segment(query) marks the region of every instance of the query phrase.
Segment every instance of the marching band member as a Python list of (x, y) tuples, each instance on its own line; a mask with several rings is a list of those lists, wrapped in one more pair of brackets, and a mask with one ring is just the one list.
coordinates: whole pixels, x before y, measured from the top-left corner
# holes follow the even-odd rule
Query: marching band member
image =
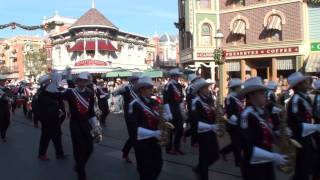
[(275, 178), (273, 163), (284, 165), (287, 161), (286, 156), (276, 153), (272, 153), (272, 140), (273, 136), (272, 123), (265, 112), (264, 107), (266, 102), (264, 94), (266, 90), (266, 88), (262, 83), (261, 77), (253, 77), (246, 80), (243, 85), (243, 88), (240, 93), (242, 96), (246, 97), (246, 106), (245, 110), (241, 114), (240, 126), (243, 136), (243, 144), (244, 152), (242, 170), (242, 175), (244, 180), (274, 180)]
[(240, 167), (241, 163), (241, 140), (239, 136), (239, 131), (240, 117), (241, 113), (244, 109), (244, 105), (242, 101), (240, 100), (239, 93), (241, 90), (241, 86), (242, 84), (240, 79), (236, 78), (230, 80), (228, 85), (229, 91), (229, 93), (225, 100), (225, 107), (228, 120), (227, 125), (227, 130), (229, 134), (232, 142), (221, 150), (222, 155), (226, 160), (225, 156), (231, 152), (233, 152), (235, 159), (235, 165)]
[[(196, 97), (193, 92), (193, 85), (200, 77), (195, 74), (190, 74), (188, 78), (189, 82), (190, 82), (187, 88), (186, 89), (186, 100), (188, 116), (188, 122), (189, 124), (194, 121), (191, 120), (191, 118), (192, 113), (191, 108), (193, 99)], [(193, 147), (197, 145), (196, 134), (197, 133), (192, 133), (192, 127), (185, 132), (185, 137), (191, 136), (191, 146), (193, 146)]]
[[(268, 113), (273, 122), (273, 131), (278, 131), (281, 119), (281, 114), (282, 110), (279, 105), (278, 106), (277, 99), (275, 93), (278, 87), (277, 83), (273, 81), (268, 81), (266, 85), (267, 90), (266, 91), (265, 95), (266, 99), (266, 105), (265, 107)], [(278, 132), (277, 133), (278, 135)]]
[[(315, 123), (320, 124), (320, 79), (314, 81), (313, 86), (315, 93), (315, 95), (313, 103), (313, 115)], [(315, 178), (313, 179), (318, 180), (320, 179), (320, 174), (319, 170), (320, 164), (320, 133), (316, 133), (315, 138), (316, 136), (317, 151), (317, 159), (315, 165), (315, 167), (319, 167), (315, 169), (315, 175), (314, 173)]]
[(58, 99), (67, 101), (69, 105), (69, 110), (71, 115), (70, 120), (70, 127), (74, 158), (76, 163), (75, 167), (75, 171), (77, 172), (79, 180), (86, 180), (86, 174), (85, 170), (86, 164), (90, 157), (93, 151), (93, 142), (100, 142), (102, 139), (102, 130), (98, 121), (95, 115), (94, 108), (94, 93), (86, 87), (90, 82), (90, 74), (87, 72), (81, 72), (78, 76), (76, 82), (76, 88), (72, 88), (68, 89), (63, 92), (57, 92), (57, 84), (52, 83), (45, 89), (49, 92), (51, 92), (54, 97)]
[(151, 98), (153, 90), (153, 83), (151, 78), (147, 77), (141, 77), (135, 85), (139, 98), (134, 99), (129, 106), (129, 123), (131, 123), (133, 128), (133, 134), (135, 152), (137, 163), (137, 168), (140, 176), (140, 180), (155, 180), (159, 175), (161, 171), (163, 162), (162, 161), (162, 157), (161, 148), (157, 141), (160, 139), (161, 132), (158, 128), (159, 118), (158, 105), (157, 101)]
[(60, 102), (52, 97), (51, 97), (49, 93), (45, 90), (50, 83), (51, 78), (47, 75), (43, 75), (39, 80), (40, 88), (37, 93), (37, 99), (35, 103), (38, 108), (36, 114), (40, 116), (34, 118), (39, 118), (41, 125), (41, 135), (39, 147), (39, 151), (38, 158), (44, 161), (50, 160), (49, 159), (46, 154), (50, 141), (52, 141), (54, 145), (56, 153), (56, 159), (66, 159), (66, 155), (64, 153), (62, 145), (61, 134), (61, 121), (59, 117), (60, 115)]
[(0, 74), (0, 132), (1, 138), (3, 142), (7, 142), (6, 137), (6, 133), (8, 128), (10, 124), (10, 91), (6, 86), (5, 88), (6, 77)]
[(288, 103), (287, 115), (288, 117), (288, 124), (291, 129), (293, 134), (292, 138), (298, 141), (303, 147), (297, 150), (297, 154), (296, 158), (295, 169), (293, 180), (307, 180), (313, 175), (314, 171), (314, 167), (316, 154), (316, 148), (314, 144), (314, 133), (320, 132), (320, 125), (314, 124), (312, 117), (312, 112), (311, 99), (307, 93), (311, 86), (311, 77), (305, 76), (299, 72), (295, 72), (288, 77), (289, 89), (293, 89), (294, 94)]
[(197, 175), (199, 180), (208, 180), (208, 169), (210, 165), (217, 161), (219, 157), (219, 153), (218, 142), (216, 135), (216, 131), (218, 130), (218, 126), (215, 121), (215, 117), (214, 102), (210, 95), (209, 90), (209, 86), (213, 83), (209, 83), (205, 80), (201, 78), (194, 83), (193, 88), (194, 95), (196, 95), (192, 102), (192, 117), (194, 132), (197, 132), (198, 141), (199, 145), (199, 160), (198, 164), (194, 169), (194, 171)]
[(140, 76), (134, 75), (128, 78), (129, 82), (128, 84), (123, 86), (112, 93), (113, 96), (122, 95), (124, 103), (123, 102), (124, 116), (128, 132), (129, 137), (124, 146), (122, 150), (122, 158), (126, 161), (130, 163), (131, 163), (129, 156), (130, 149), (131, 149), (133, 144), (132, 139), (132, 132), (131, 128), (128, 123), (128, 109), (130, 102), (131, 102), (138, 97), (134, 90), (134, 86), (137, 81), (138, 81), (139, 77)]
[(22, 101), (23, 111), (25, 116), (27, 116), (27, 103), (30, 93), (30, 91), (27, 86), (28, 85), (28, 81), (24, 80), (20, 81), (20, 86), (18, 90), (18, 95), (21, 99), (19, 100)]
[(105, 81), (101, 80), (97, 82), (97, 86), (95, 92), (96, 90), (96, 94), (98, 101), (98, 106), (102, 113), (101, 114), (99, 118), (100, 123), (101, 121), (102, 126), (105, 126), (106, 124), (106, 118), (110, 112), (109, 109), (108, 101), (109, 97), (110, 97), (108, 93), (108, 89), (106, 88), (104, 88), (104, 82)]
[[(166, 147), (166, 151), (168, 154), (177, 155), (177, 154), (184, 155), (184, 152), (181, 151), (180, 146), (181, 142), (181, 138), (183, 134), (183, 110), (184, 112), (183, 98), (182, 85), (178, 82), (180, 77), (183, 74), (178, 70), (180, 69), (176, 68), (169, 71), (170, 79), (169, 81), (165, 86), (163, 97), (164, 101), (164, 107), (165, 115), (167, 116), (166, 119), (170, 119), (172, 122), (175, 128), (171, 135), (170, 141)], [(172, 146), (174, 146), (174, 149), (172, 149)]]

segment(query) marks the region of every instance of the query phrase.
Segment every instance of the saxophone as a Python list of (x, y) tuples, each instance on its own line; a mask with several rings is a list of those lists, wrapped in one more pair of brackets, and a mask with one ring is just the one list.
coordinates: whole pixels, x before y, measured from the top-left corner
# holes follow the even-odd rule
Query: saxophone
[(158, 107), (159, 109), (159, 114), (158, 118), (159, 122), (158, 127), (161, 132), (161, 137), (160, 135), (159, 143), (161, 146), (165, 146), (169, 143), (170, 139), (170, 134), (173, 129), (174, 129), (174, 125), (166, 120), (163, 115), (164, 111), (163, 109), (163, 105), (161, 104), (160, 103)]
[(296, 159), (297, 151), (299, 148), (302, 148), (302, 145), (298, 142), (290, 137), (287, 130), (288, 128), (286, 120), (287, 122), (287, 120), (285, 108), (281, 108), (281, 112), (279, 114), (280, 118), (279, 135), (279, 142), (278, 146), (280, 153), (284, 154), (288, 156), (288, 162), (284, 165), (282, 165), (278, 166), (278, 169), (282, 172), (286, 174), (289, 174), (293, 172), (295, 167), (295, 163)]
[(218, 97), (217, 102), (215, 110), (215, 118), (217, 122), (218, 126), (218, 128), (217, 133), (218, 137), (223, 137), (225, 133), (225, 124), (228, 120), (227, 119), (224, 115), (224, 109), (220, 101), (220, 97), (219, 99)]

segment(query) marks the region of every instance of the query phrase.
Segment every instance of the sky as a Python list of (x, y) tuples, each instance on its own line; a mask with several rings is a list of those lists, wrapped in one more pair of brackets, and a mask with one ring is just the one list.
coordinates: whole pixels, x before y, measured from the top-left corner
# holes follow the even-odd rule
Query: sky
[[(95, 0), (95, 7), (101, 12), (120, 29), (125, 31), (139, 34), (151, 37), (157, 32), (159, 34), (167, 33), (172, 34), (176, 34), (178, 33), (173, 23), (177, 21), (178, 17), (178, 4), (177, 0)], [(41, 25), (44, 16), (49, 17), (54, 15), (56, 10), (60, 16), (78, 18), (91, 8), (92, 4), (92, 0), (0, 0), (1, 3), (0, 8), (0, 24), (6, 24), (13, 21), (27, 25)], [(5, 38), (17, 35), (36, 35), (43, 36), (43, 31), (26, 31), (18, 28), (13, 31), (10, 27), (6, 29), (0, 29), (0, 38)]]

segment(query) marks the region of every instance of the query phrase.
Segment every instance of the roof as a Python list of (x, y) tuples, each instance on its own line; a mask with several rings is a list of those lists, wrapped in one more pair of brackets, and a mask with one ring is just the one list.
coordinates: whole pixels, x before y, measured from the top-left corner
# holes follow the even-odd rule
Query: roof
[(100, 12), (96, 9), (94, 8), (92, 8), (88, 11), (75, 22), (70, 28), (71, 29), (86, 27), (102, 27), (114, 29), (118, 30), (118, 28), (109, 20)]
[(175, 42), (177, 37), (173, 35), (168, 35), (170, 34), (166, 33), (162, 35), (159, 40), (161, 42)]

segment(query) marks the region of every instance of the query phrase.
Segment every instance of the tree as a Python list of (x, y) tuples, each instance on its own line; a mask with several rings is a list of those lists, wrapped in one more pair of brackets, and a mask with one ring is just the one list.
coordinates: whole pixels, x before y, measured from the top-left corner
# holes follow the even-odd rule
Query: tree
[(30, 78), (36, 78), (40, 75), (45, 73), (47, 69), (47, 58), (46, 49), (38, 48), (40, 49), (36, 49), (28, 51), (25, 55), (25, 68), (27, 73)]

